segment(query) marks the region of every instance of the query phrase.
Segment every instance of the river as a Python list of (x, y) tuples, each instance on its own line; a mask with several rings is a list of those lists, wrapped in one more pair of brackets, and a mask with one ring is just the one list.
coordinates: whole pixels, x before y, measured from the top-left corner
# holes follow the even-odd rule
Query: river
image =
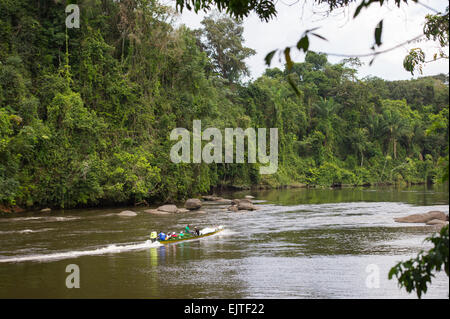
[[(227, 198), (240, 198), (251, 193), (261, 209), (256, 211), (231, 213), (224, 210), (224, 205), (204, 204), (203, 213), (192, 212), (172, 215), (155, 215), (144, 213), (143, 208), (76, 209), (46, 213), (27, 213), (0, 217), (0, 298), (416, 298), (415, 294), (409, 294), (398, 288), (396, 281), (387, 279), (388, 270), (397, 262), (415, 256), (420, 250), (431, 248), (430, 244), (422, 241), (433, 232), (430, 227), (416, 224), (400, 224), (393, 221), (394, 217), (434, 210), (449, 212), (448, 186), (434, 187), (416, 186), (407, 188), (392, 188), (295, 189), (262, 191), (250, 191), (221, 194)], [(161, 245), (147, 241), (150, 230), (180, 231), (187, 224), (200, 226), (224, 225), (226, 229), (221, 233), (198, 240), (168, 245)], [(437, 274), (425, 298), (448, 298), (449, 281), (444, 272)], [(78, 265), (80, 272), (80, 288), (67, 289), (66, 283), (68, 264)], [(120, 217), (116, 214), (125, 209), (131, 209), (139, 214), (135, 217)]]

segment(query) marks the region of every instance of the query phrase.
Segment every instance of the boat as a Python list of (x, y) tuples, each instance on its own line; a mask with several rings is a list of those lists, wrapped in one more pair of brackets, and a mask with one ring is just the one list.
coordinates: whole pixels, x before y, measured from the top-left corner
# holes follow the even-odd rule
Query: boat
[(172, 238), (164, 240), (157, 240), (162, 244), (167, 244), (180, 242), (190, 240), (197, 239), (213, 235), (218, 233), (224, 230), (224, 226), (217, 226), (219, 227), (209, 228), (205, 228), (201, 230), (200, 229), (199, 235), (187, 234), (185, 234), (183, 238)]

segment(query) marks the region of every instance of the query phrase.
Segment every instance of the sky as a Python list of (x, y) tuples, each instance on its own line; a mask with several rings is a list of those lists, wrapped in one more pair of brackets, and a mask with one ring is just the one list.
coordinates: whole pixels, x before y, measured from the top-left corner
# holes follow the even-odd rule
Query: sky
[[(277, 49), (283, 49), (288, 46), (295, 46), (304, 31), (312, 28), (319, 27), (315, 32), (325, 37), (327, 41), (316, 38), (310, 37), (310, 50), (321, 52), (343, 54), (361, 54), (370, 53), (374, 40), (374, 29), (383, 18), (382, 50), (390, 48), (422, 34), (425, 15), (435, 13), (424, 6), (443, 12), (449, 2), (440, 0), (421, 0), (422, 5), (411, 2), (407, 4), (402, 4), (400, 9), (395, 6), (394, 1), (390, 1), (381, 7), (377, 4), (373, 4), (367, 9), (363, 9), (355, 19), (352, 18), (359, 1), (343, 9), (338, 10), (329, 16), (325, 16), (327, 5), (319, 6), (311, 0), (278, 0), (276, 7), (278, 13), (276, 18), (268, 22), (262, 21), (254, 14), (244, 19), (243, 23), (244, 31), (244, 45), (256, 50), (257, 54), (246, 60), (251, 74), (250, 78), (255, 79), (264, 73), (266, 67), (264, 57), (271, 51)], [(358, 77), (375, 76), (388, 80), (403, 80), (423, 76), (449, 72), (449, 65), (448, 58), (425, 64), (422, 75), (416, 71), (414, 75), (403, 69), (403, 60), (411, 48), (420, 47), (426, 52), (426, 60), (431, 60), (434, 52), (437, 52), (437, 44), (432, 42), (420, 42), (407, 44), (389, 52), (379, 55), (369, 67), (370, 58), (362, 58), (363, 66), (358, 69)], [(184, 24), (193, 29), (202, 27), (200, 22), (205, 15), (202, 11), (197, 14), (186, 9), (178, 16), (177, 24)], [(291, 56), (294, 62), (304, 62), (304, 54), (296, 50), (291, 50)], [(279, 59), (275, 54), (270, 67), (278, 67), (283, 69), (284, 58)], [(342, 61), (343, 57), (329, 56), (329, 62), (336, 63)]]

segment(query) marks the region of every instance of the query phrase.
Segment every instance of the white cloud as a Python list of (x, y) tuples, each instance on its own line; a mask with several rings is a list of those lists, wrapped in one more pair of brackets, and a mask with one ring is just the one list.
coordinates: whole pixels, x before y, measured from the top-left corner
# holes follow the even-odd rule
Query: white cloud
[[(369, 9), (363, 9), (357, 18), (352, 19), (356, 7), (359, 2), (335, 13), (331, 16), (324, 17), (316, 12), (326, 12), (326, 7), (318, 7), (311, 1), (300, 1), (290, 6), (288, 1), (294, 2), (294, 0), (286, 0), (277, 2), (278, 16), (267, 23), (259, 20), (254, 14), (244, 20), (244, 33), (245, 45), (256, 50), (257, 54), (247, 60), (253, 78), (260, 76), (266, 68), (264, 61), (266, 54), (275, 49), (283, 49), (287, 46), (294, 46), (304, 31), (316, 27), (321, 27), (316, 32), (327, 38), (328, 42), (317, 38), (311, 39), (310, 50), (343, 54), (358, 54), (369, 53), (374, 42), (373, 32), (380, 19), (384, 20), (381, 50), (387, 49), (404, 42), (422, 33), (425, 15), (433, 12), (423, 6), (411, 2), (407, 5), (403, 4), (399, 10), (392, 1), (380, 8), (377, 4), (370, 5)], [(435, 52), (435, 44), (422, 42), (408, 44), (389, 52), (379, 55), (371, 66), (367, 65), (372, 58), (361, 59), (367, 64), (359, 70), (360, 77), (371, 75), (390, 80), (408, 79), (413, 76), (402, 68), (403, 60), (409, 49), (420, 46), (429, 54), (427, 60), (431, 58), (431, 52)], [(185, 9), (178, 21), (192, 28), (197, 28), (201, 26), (200, 22), (205, 15), (204, 13), (196, 14)], [(423, 75), (431, 75), (441, 73), (448, 73), (449, 60), (440, 60), (424, 66)], [(435, 0), (421, 1), (432, 8), (444, 11), (448, 3)], [(293, 50), (292, 58), (297, 62), (303, 61), (304, 55)], [(283, 67), (284, 61), (279, 62), (275, 55), (271, 67)], [(340, 61), (342, 57), (329, 56), (329, 60), (334, 63)]]

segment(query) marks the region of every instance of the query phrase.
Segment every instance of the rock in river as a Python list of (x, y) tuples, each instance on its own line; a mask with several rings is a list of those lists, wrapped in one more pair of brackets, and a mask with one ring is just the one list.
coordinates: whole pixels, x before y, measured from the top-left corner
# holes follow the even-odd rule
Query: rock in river
[(404, 217), (399, 218), (395, 218), (393, 219), (397, 222), (404, 223), (426, 223), (434, 219), (445, 221), (447, 220), (447, 217), (445, 213), (440, 211), (430, 211), (430, 212), (423, 214), (414, 214)]
[(428, 225), (447, 225), (448, 223), (449, 222), (445, 221), (437, 219), (433, 219), (425, 223)]
[(170, 213), (158, 210), (159, 209), (148, 209), (143, 211), (146, 213), (161, 215), (166, 215), (170, 214)]
[(179, 210), (178, 209), (176, 205), (165, 205), (158, 207), (157, 210), (169, 213), (175, 213)]
[(241, 199), (237, 205), (238, 209), (241, 210), (248, 210), (252, 211), (253, 210), (257, 210), (258, 208), (251, 203), (246, 201), (242, 201)]
[(193, 210), (201, 208), (202, 204), (201, 200), (196, 198), (190, 198), (192, 199), (188, 199), (185, 203), (185, 208), (190, 209), (188, 210)]
[(137, 212), (136, 214), (135, 212), (126, 210), (127, 211), (123, 211), (118, 214), (118, 216), (128, 217), (132, 217), (137, 216)]

